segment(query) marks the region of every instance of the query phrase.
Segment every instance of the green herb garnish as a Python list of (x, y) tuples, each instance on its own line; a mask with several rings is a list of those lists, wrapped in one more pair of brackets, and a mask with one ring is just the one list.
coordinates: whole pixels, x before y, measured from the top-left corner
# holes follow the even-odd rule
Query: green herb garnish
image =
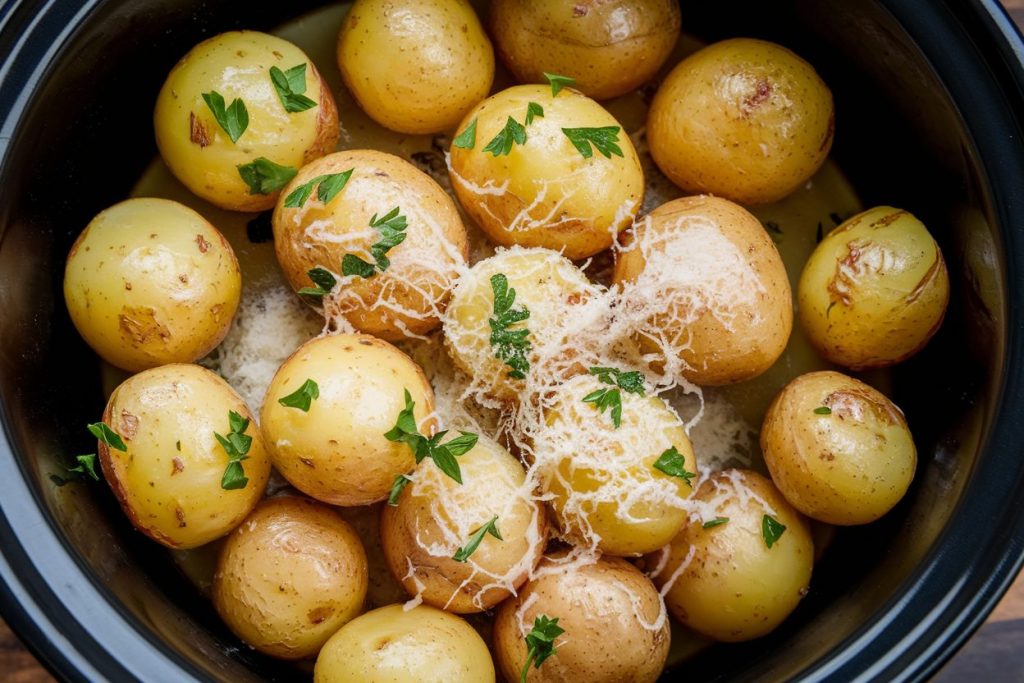
[(532, 122), (534, 118), (540, 118), (544, 117), (544, 111), (541, 105), (535, 102), (528, 102), (527, 112), (524, 125), (529, 126)]
[(669, 449), (665, 450), (654, 464), (654, 468), (670, 476), (678, 477), (684, 479), (688, 485), (692, 487), (692, 480), (696, 473), (688, 472), (685, 467), (685, 458), (673, 445)]
[(388, 499), (388, 505), (394, 507), (398, 506), (398, 500), (403, 490), (412, 480), (403, 474), (398, 474), (395, 478), (392, 485)]
[(439, 442), (448, 432), (447, 430), (439, 432), (430, 438), (423, 436), (419, 431), (415, 421), (414, 410), (415, 404), (408, 390), (404, 390), (405, 406), (399, 414), (395, 426), (383, 435), (390, 441), (406, 443), (413, 450), (417, 464), (429, 457), (449, 477), (462, 485), (461, 470), (456, 458), (471, 450), (477, 443), (478, 435), (466, 432), (460, 432), (461, 436), (455, 438), (443, 444)]
[(535, 620), (530, 632), (525, 638), (527, 649), (527, 659), (521, 673), (520, 683), (525, 683), (531, 663), (538, 670), (546, 659), (558, 652), (554, 644), (555, 639), (566, 631), (558, 626), (559, 617), (551, 619), (545, 615), (539, 615)]
[(544, 75), (550, 83), (553, 97), (557, 96), (563, 87), (572, 86), (576, 82), (574, 78), (546, 72), (544, 72)]
[(86, 425), (92, 435), (109, 447), (123, 452), (127, 452), (127, 448), (122, 439), (116, 432), (103, 422), (99, 422)]
[(237, 167), (240, 176), (249, 188), (251, 194), (267, 195), (280, 190), (288, 184), (299, 172), (294, 167), (278, 165), (262, 156), (251, 162)]
[(483, 540), (487, 533), (500, 540), (504, 540), (503, 539), (497, 526), (498, 515), (494, 515), (492, 519), (472, 533), (465, 547), (459, 547), (457, 551), (453, 556), (453, 559), (459, 562), (466, 562), (471, 555), (475, 552)]
[(714, 519), (703, 523), (702, 528), (705, 529), (709, 529), (726, 524), (730, 521), (728, 517), (717, 517)]
[(527, 138), (525, 128), (511, 117), (508, 117), (506, 124), (503, 128), (488, 144), (483, 150), (485, 153), (489, 152), (495, 157), (509, 154), (514, 144), (524, 145)]
[(234, 144), (235, 144), (248, 127), (249, 117), (246, 106), (241, 98), (234, 99), (230, 105), (225, 107), (225, 98), (215, 90), (207, 93), (203, 93), (202, 97), (213, 114), (217, 122)]
[(301, 185), (291, 192), (285, 199), (284, 206), (291, 208), (301, 208), (312, 194), (314, 187), (317, 187), (317, 197), (320, 202), (326, 205), (345, 187), (354, 169), (350, 169), (340, 173), (320, 175)]
[(764, 514), (762, 518), (762, 536), (766, 545), (770, 549), (776, 543), (786, 530), (786, 527), (768, 514)]
[(617, 125), (592, 128), (562, 128), (563, 132), (584, 158), (593, 157), (593, 148), (610, 160), (612, 154), (623, 157), (623, 153), (617, 142), (620, 129)]
[(270, 69), (271, 80), (286, 111), (290, 113), (296, 113), (305, 111), (318, 105), (315, 101), (304, 95), (306, 91), (306, 64), (304, 63), (283, 71), (274, 65)]
[(495, 356), (509, 367), (508, 377), (516, 379), (524, 379), (530, 366), (527, 354), (533, 349), (529, 339), (530, 330), (526, 327), (513, 330), (511, 326), (530, 318), (529, 310), (523, 305), (518, 309), (513, 308), (516, 295), (515, 289), (509, 287), (507, 277), (503, 274), (499, 273), (491, 276), (490, 281), (494, 298), (493, 315), (489, 320), (491, 332), (490, 343), (494, 350)]
[(244, 488), (249, 481), (244, 472), (242, 461), (249, 458), (247, 454), (252, 444), (252, 437), (244, 433), (249, 426), (250, 420), (233, 411), (229, 411), (229, 432), (226, 437), (214, 431), (214, 435), (228, 456), (229, 461), (222, 477), (221, 487), (225, 490), (232, 490)]
[(316, 287), (304, 287), (299, 290), (298, 294), (317, 298), (321, 298), (330, 293), (336, 285), (337, 281), (333, 274), (321, 267), (316, 267), (306, 272)]
[(591, 375), (596, 375), (602, 383), (610, 385), (615, 388), (602, 388), (590, 393), (581, 400), (587, 403), (593, 403), (600, 413), (604, 413), (607, 408), (611, 407), (611, 418), (616, 429), (620, 427), (622, 409), (620, 389), (625, 391), (644, 396), (643, 375), (637, 371), (623, 372), (617, 369), (608, 367), (593, 367), (588, 370)]
[(819, 415), (830, 415), (833, 411), (827, 406), (821, 406), (814, 409), (814, 414)]
[(296, 408), (307, 413), (311, 406), (313, 400), (319, 398), (319, 388), (317, 383), (311, 379), (307, 379), (299, 388), (292, 393), (282, 398), (278, 401), (281, 406)]
[(475, 117), (462, 133), (457, 136), (453, 141), (453, 146), (465, 149), (473, 149), (475, 145), (476, 135), (477, 120)]
[[(407, 220), (405, 216), (401, 215), (398, 206), (379, 219), (375, 213), (368, 224), (381, 234), (380, 240), (370, 247), (370, 252), (376, 263), (376, 268), (383, 272), (390, 266), (390, 260), (386, 255), (388, 251), (402, 243), (406, 237)], [(358, 276), (365, 279), (372, 277), (375, 273), (375, 266), (352, 254), (347, 254), (343, 257), (342, 266), (342, 273), (346, 276)]]
[(78, 475), (81, 479), (90, 478), (95, 481), (99, 481), (99, 477), (95, 468), (97, 456), (94, 454), (89, 454), (85, 455), (79, 455), (75, 456), (78, 464), (75, 468), (67, 468), (68, 472)]

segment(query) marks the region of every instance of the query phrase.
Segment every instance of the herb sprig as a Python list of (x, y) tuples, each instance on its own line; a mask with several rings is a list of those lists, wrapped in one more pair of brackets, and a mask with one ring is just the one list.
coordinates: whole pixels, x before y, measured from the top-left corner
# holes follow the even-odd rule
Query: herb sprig
[(830, 407), (822, 405), (822, 406), (816, 407), (813, 411), (814, 414), (819, 415), (825, 415), (823, 416), (831, 415), (832, 411)]
[(466, 562), (471, 555), (476, 551), (486, 535), (489, 534), (495, 538), (504, 541), (497, 526), (498, 516), (494, 515), (487, 523), (480, 527), (472, 533), (468, 541), (464, 547), (459, 547), (457, 551), (453, 556), (454, 560), (460, 562)]
[(317, 200), (326, 205), (345, 187), (355, 168), (339, 173), (320, 175), (301, 185), (287, 195), (283, 206), (290, 208), (301, 208), (312, 194), (314, 188), (317, 188)]
[(403, 490), (412, 480), (404, 474), (399, 474), (395, 476), (388, 499), (388, 505), (394, 507), (398, 506), (398, 500)]
[(86, 425), (92, 435), (109, 447), (123, 452), (127, 452), (127, 448), (122, 439), (116, 432), (103, 422), (99, 422)]
[(274, 65), (269, 70), (271, 79), (280, 100), (287, 113), (295, 113), (302, 112), (317, 106), (316, 102), (305, 95), (306, 89), (306, 69), (307, 65), (303, 63), (283, 71)]
[(250, 424), (250, 420), (233, 411), (228, 412), (230, 432), (225, 436), (214, 431), (214, 435), (228, 456), (229, 461), (222, 477), (221, 485), (224, 490), (243, 489), (249, 481), (241, 462), (249, 458), (248, 454), (252, 443), (252, 437), (244, 433)]
[(385, 215), (379, 218), (375, 213), (368, 224), (380, 233), (380, 239), (370, 247), (370, 252), (376, 264), (371, 264), (352, 254), (346, 254), (342, 261), (342, 274), (346, 276), (357, 276), (367, 279), (374, 276), (376, 268), (383, 272), (390, 266), (390, 260), (386, 255), (388, 251), (402, 243), (406, 239), (407, 218), (400, 213), (400, 208), (396, 206)]
[(598, 389), (586, 395), (581, 401), (588, 403), (593, 403), (600, 413), (604, 413), (606, 409), (611, 408), (611, 418), (616, 429), (620, 427), (622, 410), (621, 394), (620, 390), (644, 396), (643, 375), (637, 371), (623, 372), (615, 368), (605, 367), (590, 367), (589, 373), (598, 377), (599, 381), (612, 387)]
[(225, 106), (225, 98), (216, 91), (201, 94), (203, 98), (218, 124), (235, 144), (248, 127), (249, 117), (246, 106), (241, 98), (234, 99), (229, 106)]
[(565, 633), (565, 630), (558, 626), (559, 617), (551, 618), (545, 615), (539, 615), (535, 620), (530, 632), (525, 638), (527, 649), (527, 659), (521, 673), (520, 682), (525, 683), (532, 662), (535, 669), (539, 669), (546, 659), (558, 652), (554, 642), (557, 637)]
[(692, 487), (692, 480), (697, 474), (687, 471), (685, 465), (685, 456), (678, 451), (674, 445), (664, 451), (653, 465), (654, 468), (668, 475), (684, 479), (688, 485)]
[(516, 296), (516, 290), (508, 286), (508, 277), (500, 273), (491, 276), (490, 281), (494, 298), (493, 315), (489, 320), (491, 332), (490, 343), (494, 350), (495, 356), (509, 367), (507, 377), (524, 380), (530, 365), (527, 354), (533, 349), (529, 339), (530, 331), (526, 326), (516, 329), (509, 328), (530, 318), (530, 313), (527, 307), (513, 308)]
[[(417, 464), (430, 457), (442, 472), (460, 484), (462, 484), (461, 470), (456, 458), (471, 450), (478, 442), (478, 435), (462, 431), (459, 436), (443, 444), (439, 443), (448, 432), (444, 430), (428, 438), (420, 433), (416, 424), (414, 413), (415, 404), (407, 388), (404, 393), (405, 406), (398, 416), (395, 426), (384, 435), (389, 441), (405, 443), (413, 450)], [(394, 491), (395, 486), (405, 487), (396, 477), (393, 487), (393, 495), (397, 501), (397, 495)]]
[(250, 194), (255, 195), (268, 195), (283, 189), (299, 172), (293, 167), (280, 165), (262, 156), (249, 163), (237, 166), (239, 175), (249, 188)]
[(731, 520), (727, 517), (717, 517), (714, 519), (710, 520), (703, 523), (702, 528), (705, 529), (710, 529), (726, 524)]
[(304, 287), (299, 290), (298, 294), (322, 299), (326, 295), (330, 293), (336, 285), (337, 281), (333, 274), (324, 268), (320, 267), (315, 267), (306, 272), (316, 287)]
[(552, 97), (556, 97), (561, 90), (565, 87), (575, 85), (576, 82), (574, 78), (552, 73), (544, 72), (544, 75), (551, 85)]
[(762, 536), (765, 543), (769, 549), (781, 538), (787, 527), (770, 515), (764, 514), (762, 518)]
[(483, 152), (490, 153), (495, 157), (509, 154), (514, 144), (525, 145), (527, 138), (524, 126), (509, 116), (505, 125), (499, 133), (484, 147)]
[(594, 148), (609, 160), (613, 154), (623, 158), (623, 153), (618, 144), (618, 134), (621, 128), (617, 126), (606, 126), (604, 127), (582, 128), (562, 128), (563, 132), (580, 154), (585, 158), (592, 158)]
[(311, 379), (307, 379), (300, 387), (290, 394), (279, 399), (279, 404), (285, 407), (289, 407), (298, 409), (304, 412), (308, 412), (312, 404), (312, 401), (319, 398), (319, 388), (317, 383)]
[(476, 137), (477, 120), (475, 117), (469, 124), (464, 131), (457, 136), (453, 141), (453, 146), (465, 149), (473, 149), (475, 145)]

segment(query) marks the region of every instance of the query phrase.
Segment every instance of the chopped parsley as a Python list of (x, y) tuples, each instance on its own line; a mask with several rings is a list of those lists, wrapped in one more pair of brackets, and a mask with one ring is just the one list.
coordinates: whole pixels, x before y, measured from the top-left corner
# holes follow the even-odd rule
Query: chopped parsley
[(398, 506), (398, 500), (403, 490), (412, 480), (404, 474), (398, 474), (394, 479), (388, 499), (388, 505), (394, 507)]
[(591, 128), (563, 128), (562, 131), (584, 158), (592, 158), (594, 148), (609, 160), (613, 154), (623, 158), (623, 153), (618, 144), (618, 134), (621, 128), (617, 126), (606, 126)]
[(295, 113), (302, 112), (317, 106), (316, 102), (305, 95), (306, 89), (306, 69), (307, 65), (304, 63), (283, 71), (276, 66), (272, 66), (269, 71), (271, 79), (280, 100), (287, 113)]
[(390, 266), (390, 261), (386, 255), (388, 251), (402, 243), (406, 239), (407, 218), (400, 214), (400, 208), (396, 207), (379, 219), (375, 213), (368, 224), (380, 233), (380, 240), (371, 246), (370, 252), (375, 261), (375, 265), (367, 262), (352, 254), (347, 254), (343, 257), (342, 266), (342, 274), (346, 276), (358, 276), (366, 279), (372, 277), (375, 273), (375, 268), (383, 272)]
[(527, 112), (524, 125), (529, 126), (532, 122), (534, 118), (540, 118), (544, 117), (544, 111), (542, 106), (535, 102), (528, 102)]
[(278, 400), (279, 404), (285, 407), (296, 408), (307, 413), (311, 406), (312, 401), (319, 398), (319, 388), (317, 383), (311, 379), (307, 379), (301, 386), (292, 393)]
[(312, 194), (314, 188), (317, 188), (317, 199), (326, 206), (346, 185), (354, 170), (350, 169), (343, 172), (318, 176), (296, 188), (285, 199), (284, 206), (290, 208), (301, 208)]
[(821, 406), (814, 409), (814, 414), (819, 415), (831, 415), (832, 411), (830, 407), (826, 406)]
[(494, 298), (493, 315), (489, 320), (491, 332), (490, 343), (494, 350), (495, 356), (509, 367), (508, 377), (516, 379), (524, 379), (530, 366), (527, 355), (533, 348), (529, 340), (530, 330), (526, 327), (509, 329), (514, 325), (530, 318), (530, 311), (524, 305), (517, 309), (513, 308), (516, 295), (515, 289), (508, 286), (507, 276), (498, 273), (491, 276), (490, 281)]
[(92, 435), (109, 447), (123, 452), (127, 452), (127, 448), (122, 439), (116, 432), (103, 422), (99, 422), (86, 425)]
[(240, 176), (249, 188), (250, 194), (255, 195), (267, 195), (278, 191), (285, 187), (299, 172), (294, 167), (278, 165), (262, 156), (251, 162), (237, 167)]
[(488, 522), (473, 532), (465, 546), (458, 548), (457, 552), (453, 555), (453, 559), (459, 562), (466, 562), (470, 556), (474, 553), (482, 542), (485, 536), (489, 534), (499, 540), (503, 540), (497, 525), (498, 515), (494, 515)]
[(476, 135), (477, 120), (475, 117), (462, 133), (457, 136), (453, 141), (453, 146), (465, 149), (473, 149), (475, 145)]
[(249, 458), (247, 454), (251, 448), (252, 437), (244, 433), (249, 426), (250, 420), (233, 411), (228, 412), (230, 432), (225, 436), (214, 431), (214, 435), (228, 456), (228, 464), (223, 474), (221, 483), (222, 489), (227, 490), (243, 489), (249, 481), (244, 472), (242, 461)]
[(565, 87), (575, 85), (576, 82), (574, 78), (546, 72), (544, 72), (544, 75), (550, 83), (553, 97), (557, 96), (561, 89)]
[(665, 450), (654, 464), (654, 468), (670, 476), (682, 478), (692, 487), (692, 480), (696, 475), (696, 473), (686, 471), (685, 463), (685, 456), (679, 452), (673, 444), (669, 449)]
[(521, 673), (520, 682), (525, 683), (531, 663), (535, 669), (539, 669), (545, 660), (558, 652), (554, 642), (557, 637), (563, 634), (565, 630), (558, 626), (559, 617), (550, 618), (545, 615), (539, 615), (535, 620), (532, 628), (525, 638), (527, 649), (527, 659)]
[(705, 529), (711, 529), (725, 524), (730, 521), (728, 517), (717, 517), (714, 519), (710, 520), (703, 523), (702, 528)]
[(234, 99), (230, 105), (225, 107), (225, 98), (215, 90), (207, 93), (203, 93), (202, 97), (213, 114), (218, 124), (235, 144), (247, 128), (249, 121), (248, 111), (242, 99), (238, 98)]
[(525, 145), (527, 138), (524, 126), (516, 121), (512, 117), (508, 117), (505, 125), (502, 129), (482, 150), (486, 153), (490, 153), (495, 157), (509, 154), (514, 144)]
[(622, 410), (620, 390), (644, 396), (643, 375), (637, 371), (623, 372), (617, 369), (608, 367), (593, 367), (588, 370), (591, 375), (596, 375), (602, 383), (609, 385), (614, 388), (602, 388), (590, 393), (582, 399), (583, 402), (591, 403), (603, 414), (609, 407), (612, 421), (616, 429), (620, 427)]
[[(456, 458), (466, 453), (476, 445), (479, 436), (466, 432), (444, 444), (439, 443), (448, 431), (442, 431), (429, 438), (422, 435), (419, 431), (415, 421), (414, 410), (415, 404), (407, 388), (404, 393), (405, 407), (399, 414), (394, 427), (383, 435), (390, 441), (405, 443), (413, 450), (417, 464), (430, 457), (442, 472), (462, 485), (461, 470)], [(397, 478), (392, 488), (394, 496), (394, 486), (399, 486)]]
[(776, 543), (786, 530), (786, 527), (768, 514), (764, 514), (762, 518), (762, 536), (766, 546), (770, 549)]

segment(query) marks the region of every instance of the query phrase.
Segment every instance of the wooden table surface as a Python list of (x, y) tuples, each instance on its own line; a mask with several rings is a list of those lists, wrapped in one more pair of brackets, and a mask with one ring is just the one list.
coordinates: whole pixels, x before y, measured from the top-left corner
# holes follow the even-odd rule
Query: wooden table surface
[[(983, 680), (987, 683), (1007, 683), (1024, 681), (1024, 656), (1020, 653), (1024, 642), (1024, 574), (1018, 576), (1012, 587), (985, 624), (972, 639), (935, 678), (933, 683), (957, 683), (970, 680)], [(0, 620), (0, 683), (51, 683), (55, 680), (39, 664), (2, 620)], [(1019, 27), (1024, 27), (1024, 0), (1002, 0)]]

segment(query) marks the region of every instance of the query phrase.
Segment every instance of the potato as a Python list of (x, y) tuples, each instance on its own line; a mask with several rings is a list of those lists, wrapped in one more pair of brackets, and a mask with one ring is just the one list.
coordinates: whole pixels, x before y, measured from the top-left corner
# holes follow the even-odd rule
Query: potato
[(616, 428), (610, 410), (599, 412), (594, 403), (582, 400), (596, 391), (610, 388), (592, 376), (578, 376), (561, 385), (550, 400), (546, 427), (538, 432), (533, 448), (544, 491), (554, 497), (549, 501), (565, 536), (574, 544), (596, 548), (607, 555), (638, 555), (662, 547), (672, 539), (686, 521), (685, 501), (693, 491), (686, 477), (670, 475), (654, 466), (672, 448), (682, 456), (685, 472), (695, 476), (698, 466), (683, 424), (673, 410), (659, 397), (638, 395), (618, 389), (621, 405), (621, 424)]
[[(644, 189), (644, 175), (632, 142), (612, 115), (595, 102), (569, 87), (552, 97), (550, 86), (524, 85), (506, 89), (485, 100), (467, 114), (459, 128), (460, 136), (475, 126), (475, 138), (463, 146), (457, 137), (451, 149), (450, 173), (456, 196), (467, 213), (492, 241), (502, 245), (540, 246), (560, 251), (571, 260), (583, 259), (611, 247), (616, 234), (627, 227), (641, 207)], [(578, 150), (564, 129), (603, 129), (610, 145), (597, 147), (584, 140)], [(508, 139), (509, 150), (488, 150), (491, 143), (517, 126), (523, 126), (520, 144)], [(529, 106), (538, 104), (543, 111), (527, 123)]]
[[(125, 380), (111, 394), (101, 420), (120, 436), (126, 448), (124, 452), (101, 441), (98, 452), (104, 476), (133, 525), (151, 538), (171, 548), (187, 549), (203, 545), (228, 533), (242, 521), (262, 496), (271, 468), (262, 436), (243, 400), (222, 378), (197, 365), (171, 364), (141, 372)], [(249, 421), (242, 432), (252, 440), (241, 467), (248, 480), (242, 488), (226, 489), (222, 487), (230, 456), (214, 434), (231, 435), (230, 411)]]
[(494, 56), (491, 44), (470, 3), (464, 0), (357, 0), (348, 12), (338, 39), (337, 60), (344, 82), (364, 111), (383, 126), (402, 133), (432, 134), (451, 130), (471, 108), (487, 96), (494, 78)]
[(558, 621), (557, 626), (565, 631), (554, 640), (555, 652), (537, 668), (531, 663), (525, 680), (534, 683), (618, 683), (625, 681), (644, 683), (656, 681), (665, 663), (670, 643), (669, 622), (660, 597), (648, 578), (628, 562), (618, 558), (604, 557), (591, 564), (567, 563), (564, 554), (542, 563), (539, 577), (527, 583), (517, 596), (503, 603), (496, 616), (494, 628), (494, 652), (500, 670), (508, 681), (519, 681), (528, 658), (525, 638), (541, 615)]
[(369, 572), (369, 581), (367, 590), (366, 609), (372, 609), (406, 600), (408, 595), (399, 581), (393, 577), (389, 570), (380, 537), (380, 521), (382, 510), (386, 503), (378, 503), (374, 505), (336, 508), (337, 513), (354, 528), (362, 542), (366, 553)]
[(727, 200), (705, 195), (672, 200), (654, 210), (634, 227), (614, 268), (613, 281), (622, 288), (619, 316), (635, 320), (635, 331), (644, 351), (658, 359), (667, 373), (680, 376), (699, 385), (721, 385), (748, 380), (766, 371), (784, 351), (792, 328), (792, 298), (786, 271), (778, 251), (758, 220), (743, 208)]
[(213, 603), (219, 615), (242, 640), (260, 652), (284, 659), (299, 659), (315, 655), (337, 630), (360, 613), (367, 591), (367, 559), (362, 545), (353, 528), (328, 507), (303, 498), (281, 496), (264, 500), (228, 538), (220, 556), (213, 586)]
[(782, 46), (758, 40), (741, 38), (723, 41), (704, 48), (677, 65), (660, 86), (650, 107), (646, 132), (653, 159), (666, 176), (686, 192), (714, 194), (746, 205), (776, 202), (807, 182), (827, 158), (834, 137), (834, 107), (831, 93), (812, 66)]
[[(522, 585), (540, 560), (547, 539), (545, 514), (542, 506), (535, 502), (521, 464), (498, 443), (481, 436), (475, 447), (458, 458), (461, 471), (462, 485), (443, 473), (432, 460), (424, 460), (413, 473), (396, 506), (384, 506), (381, 522), (382, 545), (391, 571), (411, 595), (418, 595), (428, 604), (457, 613), (480, 612), (489, 609), (509, 596)], [(496, 517), (495, 524), (502, 539), (486, 534), (477, 548), (464, 563), (452, 558), (467, 545), (472, 535)]]
[(798, 285), (798, 298), (801, 323), (814, 347), (829, 361), (857, 370), (895, 364), (917, 353), (940, 328), (948, 303), (950, 291), (948, 272), (940, 249), (923, 224), (907, 211), (883, 206), (871, 209), (849, 219), (826, 236), (808, 259)]
[(548, 0), (497, 0), (491, 4), (490, 26), (503, 61), (521, 82), (545, 82), (544, 72), (574, 77), (576, 88), (590, 97), (601, 100), (625, 94), (650, 80), (669, 56), (679, 36), (681, 23), (679, 4), (673, 0), (619, 0), (615, 2), (552, 2)]
[[(333, 150), (340, 134), (337, 109), (332, 94), (311, 60), (296, 46), (280, 38), (255, 31), (232, 31), (210, 38), (190, 50), (171, 71), (158, 96), (154, 115), (156, 139), (162, 158), (173, 174), (196, 195), (222, 208), (240, 211), (262, 211), (274, 206), (278, 193), (300, 166)], [(275, 67), (287, 88), (280, 90), (270, 74)], [(237, 116), (239, 106), (244, 106), (245, 116)], [(215, 111), (222, 110), (223, 126)], [(209, 105), (204, 97), (210, 97), (214, 103)]]
[(400, 605), (389, 605), (369, 612), (353, 620), (337, 632), (325, 645), (318, 656), (314, 673), (314, 683), (492, 683), (495, 679), (494, 667), (486, 644), (471, 626), (460, 618), (429, 606), (419, 605), (407, 611)]
[(99, 213), (80, 234), (70, 250), (64, 276), (64, 298), (73, 323), (86, 342), (107, 362), (133, 372), (169, 363), (192, 362), (212, 351), (227, 334), (240, 300), (241, 278), (238, 262), (226, 239), (198, 213), (174, 201), (147, 198), (126, 200)]
[[(716, 640), (734, 642), (757, 638), (771, 632), (793, 611), (808, 588), (812, 570), (814, 551), (809, 525), (788, 503), (768, 479), (752, 471), (732, 469), (715, 472), (700, 484), (693, 498), (700, 513), (695, 515), (666, 549), (647, 558), (646, 564), (655, 568), (652, 577), (664, 596), (669, 611), (683, 624)], [(769, 518), (785, 527), (780, 537), (766, 530)]]
[(906, 493), (914, 475), (916, 464), (916, 449), (903, 414), (888, 398), (868, 385), (838, 372), (822, 371), (804, 374), (790, 382), (774, 399), (765, 417), (761, 433), (761, 447), (774, 482), (793, 506), (810, 517), (831, 524), (848, 525), (869, 523), (887, 513)]
[[(473, 389), (495, 399), (509, 402), (519, 400), (527, 384), (525, 378), (518, 378), (509, 374), (521, 371), (524, 376), (537, 372), (538, 350), (562, 341), (565, 322), (574, 315), (574, 310), (596, 292), (583, 273), (568, 261), (550, 250), (512, 247), (479, 262), (459, 279), (443, 322), (446, 346), (455, 364), (472, 378)], [(529, 347), (521, 356), (527, 361), (525, 370), (516, 370), (499, 357), (502, 345), (492, 345), (490, 320), (495, 317), (494, 276), (505, 275), (509, 289), (516, 292), (512, 309), (529, 311), (528, 319), (507, 326), (508, 330), (530, 330), (526, 340)]]
[[(307, 272), (316, 267), (331, 271), (341, 284), (321, 300), (328, 318), (341, 318), (360, 331), (395, 341), (409, 334), (422, 335), (437, 327), (459, 271), (466, 264), (468, 249), (466, 231), (453, 200), (430, 177), (400, 157), (372, 150), (350, 150), (329, 155), (304, 167), (281, 196), (273, 216), (275, 251), (285, 275), (295, 290), (315, 286)], [(317, 196), (324, 186), (315, 182), (319, 178), (352, 172), (342, 190), (325, 204)], [(346, 270), (341, 263), (356, 256), (369, 267), (369, 277)], [(301, 206), (289, 206), (293, 194), (314, 182), (315, 188)], [(392, 247), (386, 233), (404, 220), (401, 241)], [(378, 243), (388, 244), (383, 261), (370, 250)], [(384, 221), (395, 208), (400, 212), (389, 222)]]
[[(407, 390), (415, 403), (416, 424), (423, 435), (432, 436), (436, 427), (432, 391), (420, 368), (394, 346), (367, 335), (341, 334), (317, 338), (302, 345), (277, 371), (267, 391), (261, 411), (261, 425), (274, 466), (293, 486), (315, 499), (335, 505), (350, 506), (371, 504), (387, 497), (396, 475), (411, 471), (416, 461), (408, 444), (388, 440), (384, 435), (393, 428), (405, 405), (404, 394)], [(308, 410), (281, 404), (281, 400), (300, 391), (309, 379), (315, 384), (318, 397), (310, 399)]]

